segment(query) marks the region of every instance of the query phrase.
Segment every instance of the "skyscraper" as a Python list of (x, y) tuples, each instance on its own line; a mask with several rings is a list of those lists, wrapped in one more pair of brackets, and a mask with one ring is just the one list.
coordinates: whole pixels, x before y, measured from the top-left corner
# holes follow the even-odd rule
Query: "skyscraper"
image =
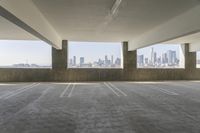
[(119, 66), (121, 65), (121, 60), (122, 59), (118, 58), (115, 60), (115, 64)]
[(169, 65), (172, 65), (172, 59), (173, 61), (172, 57), (173, 59), (172, 54), (172, 50), (168, 50), (167, 52), (168, 62)]
[(166, 60), (165, 53), (162, 53), (162, 64), (165, 64), (166, 62)]
[(108, 65), (108, 58), (106, 54), (105, 57), (105, 65)]
[(84, 63), (84, 57), (80, 57), (80, 65), (82, 66)]
[(71, 67), (73, 65), (73, 61), (74, 60), (70, 59), (69, 64)]
[(139, 66), (143, 66), (144, 64), (144, 55), (139, 55), (138, 57), (138, 61), (137, 61), (139, 65)]
[(111, 63), (113, 66), (114, 60), (114, 58), (112, 54), (111, 59)]
[(157, 54), (158, 53), (154, 52), (153, 59), (153, 64), (155, 65), (157, 62)]
[(73, 56), (73, 65), (76, 66), (76, 56)]
[(176, 51), (172, 51), (172, 64), (176, 64), (177, 59), (176, 55)]
[(150, 63), (153, 64), (154, 63), (153, 59), (154, 61), (154, 48), (152, 46), (151, 53), (151, 59)]
[(161, 57), (158, 57), (157, 60), (157, 64), (160, 65), (161, 65), (162, 61), (161, 63)]
[(149, 61), (148, 58), (145, 58), (145, 65), (148, 65)]
[(176, 55), (176, 51), (170, 50), (167, 51), (168, 60), (168, 64), (171, 65), (175, 65), (176, 63), (177, 58)]
[(162, 64), (167, 64), (168, 62), (168, 57), (167, 53), (163, 53), (162, 56)]

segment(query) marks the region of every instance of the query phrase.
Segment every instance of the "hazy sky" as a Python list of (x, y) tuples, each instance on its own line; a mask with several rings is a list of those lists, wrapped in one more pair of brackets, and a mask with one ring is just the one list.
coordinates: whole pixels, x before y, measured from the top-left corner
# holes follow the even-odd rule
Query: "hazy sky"
[(77, 60), (77, 63), (79, 63), (80, 59), (80, 57), (85, 57), (85, 62), (91, 62), (98, 61), (99, 58), (104, 59), (105, 55), (107, 55), (109, 59), (111, 59), (111, 55), (115, 56), (114, 57), (114, 61), (118, 56), (118, 58), (122, 58), (121, 57), (122, 44), (120, 43), (109, 43), (85, 42), (69, 42), (69, 49), (68, 47), (69, 54), (68, 52), (69, 58), (73, 58), (73, 56), (76, 56)]
[[(0, 66), (4, 66), (9, 65), (20, 63), (25, 63), (43, 65), (51, 65), (52, 58), (51, 53), (51, 46), (41, 41), (26, 41), (18, 40), (20, 41), (14, 40), (0, 40)], [(108, 43), (86, 42), (69, 42), (68, 55), (69, 59), (73, 57), (73, 56), (77, 56), (77, 63), (79, 63), (80, 56), (81, 57), (85, 57), (85, 62), (90, 62), (97, 61), (99, 58), (104, 59), (104, 58), (106, 54), (110, 60), (112, 54), (114, 57), (114, 61), (117, 57), (121, 58), (122, 51), (122, 47), (121, 43)], [(169, 45), (159, 44), (153, 46), (155, 51), (159, 52), (158, 53), (158, 57), (162, 53), (167, 51), (168, 49), (173, 50), (177, 50), (179, 56), (181, 51), (177, 49), (179, 49), (182, 46), (178, 45)], [(145, 52), (145, 57), (149, 56), (150, 59), (151, 49), (152, 46), (138, 50), (137, 54), (144, 54)], [(200, 58), (200, 54), (198, 51), (198, 58)]]
[(20, 63), (25, 63), (43, 65), (51, 65), (51, 46), (41, 41), (34, 41), (10, 40), (0, 40), (0, 66), (5, 66)]
[(197, 52), (197, 58), (200, 59), (200, 52)]

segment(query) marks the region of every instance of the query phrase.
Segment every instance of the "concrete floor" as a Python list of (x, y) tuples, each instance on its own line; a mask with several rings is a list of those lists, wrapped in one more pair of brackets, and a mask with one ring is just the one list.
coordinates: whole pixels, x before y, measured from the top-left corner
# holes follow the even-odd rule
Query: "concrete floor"
[(79, 83), (74, 83), (70, 84), (66, 83), (0, 83), (0, 132), (3, 133), (200, 133), (200, 82), (190, 81), (179, 81), (175, 82), (109, 82)]

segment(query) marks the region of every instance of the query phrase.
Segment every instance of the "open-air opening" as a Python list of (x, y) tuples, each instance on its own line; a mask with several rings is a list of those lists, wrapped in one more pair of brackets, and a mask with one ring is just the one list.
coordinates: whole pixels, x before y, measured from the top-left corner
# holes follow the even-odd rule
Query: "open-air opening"
[(169, 68), (185, 68), (185, 66), (184, 45), (180, 44), (157, 44), (155, 45), (143, 48), (137, 50), (137, 68), (164, 68), (162, 69)]
[(197, 51), (196, 54), (196, 68), (200, 68), (200, 51)]
[(0, 68), (50, 68), (52, 67), (52, 63), (51, 46), (41, 41), (37, 41), (13, 40), (1, 40), (0, 43)]
[(74, 42), (70, 41), (68, 47), (68, 68), (123, 68), (123, 64), (122, 47), (122, 43), (115, 43), (97, 42)]

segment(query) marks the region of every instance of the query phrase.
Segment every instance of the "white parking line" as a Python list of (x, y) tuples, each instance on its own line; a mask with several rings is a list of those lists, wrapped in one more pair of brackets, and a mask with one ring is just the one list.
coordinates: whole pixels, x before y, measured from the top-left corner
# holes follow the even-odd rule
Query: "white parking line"
[(122, 95), (127, 96), (127, 94), (122, 91), (111, 83), (110, 82), (107, 84), (111, 84), (109, 85), (111, 86), (120, 92)]
[(69, 88), (71, 84), (70, 82), (62, 93), (61, 92), (60, 98), (64, 97), (65, 94)]
[(115, 92), (113, 88), (108, 85), (108, 84), (104, 82), (104, 85), (108, 87), (113, 93), (119, 97), (120, 95), (116, 92)]
[(22, 90), (18, 91), (17, 92), (7, 96), (8, 97), (4, 97), (4, 99), (8, 99), (21, 93), (30, 89), (39, 85), (41, 83), (36, 83), (38, 84), (33, 85)]
[(37, 83), (32, 83), (32, 84), (24, 86), (24, 87), (18, 89), (11, 92), (5, 94), (1, 96), (0, 95), (0, 99), (1, 99), (8, 96), (18, 92), (32, 86), (36, 84)]
[(42, 97), (46, 95), (47, 93), (51, 88), (52, 87), (49, 87), (45, 89), (42, 93), (40, 97)]
[(75, 89), (75, 84), (74, 82), (71, 90), (68, 96), (69, 97), (71, 97), (74, 87)]
[(151, 86), (152, 89), (158, 90), (166, 94), (171, 95), (178, 95), (180, 94), (170, 91), (169, 91), (160, 87), (152, 86), (153, 85), (149, 85), (147, 86)]

